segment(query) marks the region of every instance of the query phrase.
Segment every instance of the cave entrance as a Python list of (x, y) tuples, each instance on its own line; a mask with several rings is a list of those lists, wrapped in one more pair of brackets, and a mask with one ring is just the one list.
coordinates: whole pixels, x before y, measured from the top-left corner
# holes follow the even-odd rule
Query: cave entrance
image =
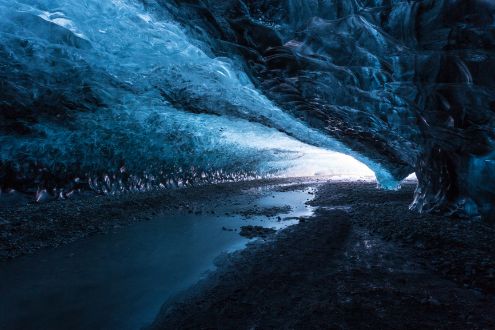
[(311, 176), (315, 176), (338, 180), (348, 180), (350, 181), (357, 180), (376, 181), (375, 173), (367, 166), (353, 157), (342, 153), (307, 146), (303, 152), (303, 156), (292, 162), (284, 174), (291, 177)]

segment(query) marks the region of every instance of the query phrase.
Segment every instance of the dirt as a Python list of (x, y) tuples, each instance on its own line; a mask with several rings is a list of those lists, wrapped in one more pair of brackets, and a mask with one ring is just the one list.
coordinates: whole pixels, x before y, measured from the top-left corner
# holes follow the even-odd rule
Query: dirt
[(362, 227), (386, 240), (395, 242), (412, 249), (416, 255), (428, 261), (428, 265), (443, 276), (452, 280), (463, 286), (482, 290), (491, 293), (495, 293), (495, 252), (493, 248), (493, 240), (495, 236), (495, 226), (489, 225), (478, 218), (469, 219), (465, 218), (455, 218), (429, 214), (419, 214), (409, 210), (408, 206), (411, 201), (415, 185), (406, 183), (400, 191), (377, 190), (374, 184), (358, 183), (351, 183), (334, 185), (328, 184), (321, 186), (316, 197), (310, 204), (326, 206), (351, 206), (349, 210), (353, 224)]
[(249, 238), (253, 238), (258, 237), (265, 238), (275, 233), (277, 231), (276, 230), (272, 228), (268, 228), (260, 226), (254, 226), (250, 225), (248, 226), (242, 226), (239, 234), (242, 236)]
[[(246, 249), (217, 258), (218, 269), (196, 285), (166, 303), (153, 325), (154, 329), (461, 329), (495, 329), (495, 253), (492, 247), (495, 228), (477, 219), (463, 219), (416, 213), (408, 209), (415, 185), (408, 183), (399, 191), (378, 190), (373, 182), (321, 182), (302, 178), (253, 181), (167, 191), (132, 193), (115, 196), (82, 196), (69, 200), (37, 204), (23, 200), (0, 205), (0, 261), (35, 252), (41, 248), (51, 248), (96, 234), (110, 232), (134, 222), (149, 220), (161, 212), (179, 212), (199, 214), (216, 214), (218, 206), (239, 203), (235, 198), (242, 191), (251, 191), (242, 198), (256, 198), (256, 192), (268, 189), (287, 191), (313, 188), (308, 194), (316, 197), (309, 203), (317, 209), (313, 217), (300, 219), (299, 224), (275, 233), (258, 228), (242, 228), (240, 234), (262, 238), (249, 244)], [(291, 205), (274, 210), (266, 209), (253, 205), (243, 211), (246, 218), (253, 215), (278, 216), (280, 221), (289, 220), (279, 216)]]
[[(4, 194), (0, 196), (0, 262), (18, 257), (22, 255), (31, 254), (43, 248), (51, 248), (71, 243), (90, 236), (112, 232), (120, 228), (137, 222), (150, 220), (160, 214), (168, 212), (181, 212), (199, 214), (216, 214), (218, 206), (232, 203), (232, 197), (238, 196), (241, 191), (250, 191), (243, 195), (253, 199), (259, 194), (259, 187), (271, 188), (280, 185), (300, 185), (315, 182), (314, 178), (270, 179), (228, 183), (179, 189), (131, 193), (125, 193), (117, 195), (96, 195), (85, 193), (70, 199), (53, 201), (44, 203), (36, 203), (28, 196), (12, 194)], [(278, 210), (265, 210), (253, 206), (253, 210), (248, 208), (245, 212), (253, 215), (259, 213), (269, 215)]]
[(238, 212), (238, 214), (246, 218), (250, 218), (256, 216), (274, 217), (279, 215), (282, 214), (286, 214), (290, 213), (292, 209), (290, 205), (288, 205), (277, 207), (260, 207), (256, 205), (255, 206), (248, 209), (242, 210)]
[(454, 219), (430, 215), (419, 215), (407, 209), (415, 185), (407, 184), (399, 191), (377, 191), (375, 184), (357, 183), (329, 183), (319, 186), (311, 205), (319, 208), (313, 217), (273, 235), (266, 243), (259, 241), (246, 249), (219, 259), (219, 269), (197, 285), (165, 304), (152, 329), (495, 329), (495, 300), (490, 270), (495, 264), (495, 255), (489, 245), (494, 230), (477, 219)]

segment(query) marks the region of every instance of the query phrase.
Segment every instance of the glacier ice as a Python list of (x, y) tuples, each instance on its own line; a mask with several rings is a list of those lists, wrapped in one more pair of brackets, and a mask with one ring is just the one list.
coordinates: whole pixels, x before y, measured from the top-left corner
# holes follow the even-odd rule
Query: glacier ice
[(495, 3), (484, 0), (425, 0), (421, 1), (387, 0), (222, 0), (0, 0), (0, 186), (21, 189), (59, 189), (66, 191), (83, 184), (104, 192), (125, 189), (147, 189), (151, 187), (270, 175), (284, 167), (278, 160), (298, 157), (295, 150), (263, 147), (232, 139), (228, 131), (265, 136), (286, 136), (309, 145), (350, 154), (371, 168), (383, 186), (391, 187), (414, 171), (419, 183), (412, 206), (417, 210), (494, 217), (495, 201), (494, 93)]

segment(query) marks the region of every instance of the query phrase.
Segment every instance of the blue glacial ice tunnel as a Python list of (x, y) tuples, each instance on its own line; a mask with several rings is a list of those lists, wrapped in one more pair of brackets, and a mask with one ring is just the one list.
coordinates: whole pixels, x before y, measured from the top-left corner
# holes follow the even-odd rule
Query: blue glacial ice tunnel
[(286, 136), (305, 144), (349, 154), (370, 167), (384, 186), (393, 186), (413, 171), (419, 177), (413, 207), (420, 211), (477, 215), (494, 219), (495, 205), (495, 3), (490, 0), (312, 0), (0, 0), (0, 187), (28, 192), (44, 189), (62, 195), (81, 187), (106, 192), (128, 189), (134, 190), (273, 175), (282, 170), (284, 161), (299, 157), (299, 152), (290, 148), (258, 147), (228, 138), (233, 134), (253, 134), (271, 139)]

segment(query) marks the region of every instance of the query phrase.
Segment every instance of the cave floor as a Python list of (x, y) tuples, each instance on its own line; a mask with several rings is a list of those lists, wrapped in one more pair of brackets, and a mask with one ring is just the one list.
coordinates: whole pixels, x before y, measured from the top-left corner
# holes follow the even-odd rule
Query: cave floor
[[(290, 185), (295, 188), (318, 183), (318, 178), (277, 178), (273, 179), (234, 182), (167, 190), (125, 193), (113, 195), (97, 195), (84, 193), (65, 200), (58, 200), (42, 203), (35, 203), (32, 197), (19, 194), (0, 194), (0, 262), (15, 259), (20, 256), (32, 254), (47, 248), (58, 247), (97, 235), (110, 233), (130, 225), (151, 220), (163, 214), (192, 214), (200, 216), (208, 213), (218, 215), (218, 208), (224, 209), (226, 204), (241, 203), (247, 206), (262, 192), (281, 185)], [(240, 201), (233, 201), (233, 198), (240, 198)]]
[(220, 269), (192, 288), (164, 305), (161, 313), (152, 327), (156, 329), (415, 329), (495, 329), (494, 264), (495, 256), (489, 245), (495, 230), (476, 219), (454, 219), (430, 215), (417, 215), (407, 209), (415, 185), (407, 184), (399, 191), (377, 191), (372, 183), (327, 183), (319, 186), (315, 199), (309, 202), (318, 209), (313, 217), (281, 231), (268, 243), (254, 244), (249, 248), (229, 255), (223, 259)]
[[(477, 219), (458, 219), (432, 215), (420, 215), (409, 210), (415, 183), (405, 183), (400, 191), (377, 190), (374, 182), (339, 182), (300, 178), (292, 178), (233, 183), (168, 191), (93, 197), (84, 196), (60, 202), (33, 204), (14, 199), (0, 207), (0, 272), (1, 276), (0, 321), (9, 319), (7, 328), (20, 329), (41, 328), (43, 319), (52, 329), (77, 328), (135, 329), (153, 321), (152, 329), (300, 329), (327, 328), (360, 329), (495, 329), (495, 254), (491, 246), (495, 228)], [(276, 232), (251, 229), (246, 233), (250, 239), (239, 236), (243, 224), (277, 228)], [(174, 243), (171, 234), (192, 240)], [(137, 315), (137, 324), (122, 316)], [(12, 308), (15, 300), (19, 307)]]
[[(127, 330), (139, 329), (152, 323), (165, 300), (194, 284), (208, 272), (215, 269), (214, 261), (217, 256), (243, 248), (256, 237), (267, 235), (298, 222), (298, 217), (311, 215), (314, 208), (304, 203), (312, 198), (314, 181), (295, 180), (296, 189), (288, 188), (286, 180), (272, 180), (257, 182), (243, 182), (145, 194), (131, 194), (112, 198), (100, 196), (35, 205), (18, 205), (12, 209), (28, 215), (28, 220), (15, 222), (3, 231), (0, 226), (0, 234), (10, 234), (3, 247), (12, 247), (11, 252), (34, 252), (30, 255), (18, 256), (0, 264), (0, 329), (110, 329)], [(49, 248), (50, 244), (58, 242), (66, 236), (74, 240), (71, 244), (62, 244), (57, 248)], [(123, 206), (125, 211), (135, 215), (135, 219), (126, 218), (127, 212), (119, 217), (114, 217)], [(29, 213), (39, 215), (34, 221), (29, 220)], [(8, 218), (14, 220), (21, 218), (18, 214)], [(95, 227), (101, 229), (94, 234), (90, 229)], [(91, 221), (84, 214), (92, 214)], [(38, 247), (31, 251), (27, 247)]]

